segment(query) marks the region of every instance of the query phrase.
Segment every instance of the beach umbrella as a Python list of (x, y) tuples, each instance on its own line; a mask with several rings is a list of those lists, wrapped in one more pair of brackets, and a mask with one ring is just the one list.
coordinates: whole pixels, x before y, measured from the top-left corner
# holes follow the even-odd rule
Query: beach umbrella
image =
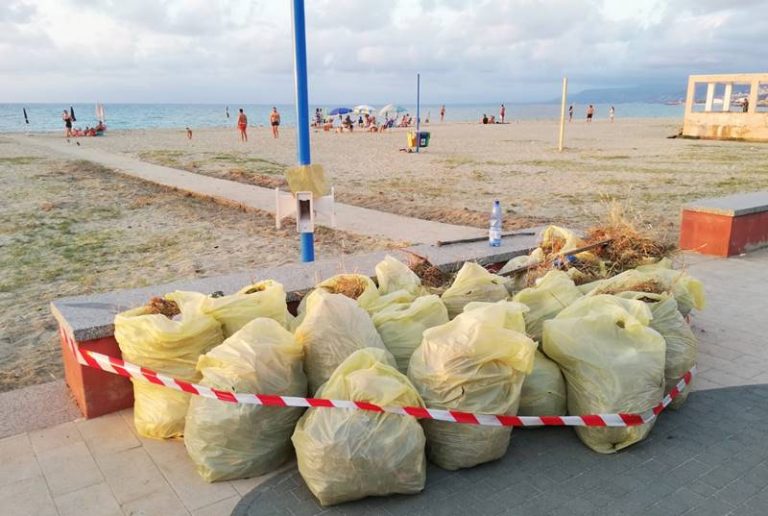
[(23, 113), (24, 119), (26, 124), (29, 124), (29, 122), (26, 110), (27, 109), (23, 108)]
[(353, 113), (356, 114), (373, 114), (376, 110), (373, 106), (367, 105), (358, 105), (353, 108)]
[(347, 114), (352, 112), (352, 109), (345, 107), (338, 107), (329, 112), (329, 115), (333, 116), (338, 115), (342, 115)]
[(396, 114), (408, 111), (407, 109), (401, 106), (393, 104), (388, 104), (382, 108), (378, 113), (382, 116), (386, 116), (389, 114)]
[(76, 119), (74, 111), (72, 106), (70, 106), (70, 117), (72, 122), (76, 122)]

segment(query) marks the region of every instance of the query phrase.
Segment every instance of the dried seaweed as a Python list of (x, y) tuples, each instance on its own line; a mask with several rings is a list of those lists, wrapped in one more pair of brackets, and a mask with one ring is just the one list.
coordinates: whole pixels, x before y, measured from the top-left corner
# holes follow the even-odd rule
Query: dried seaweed
[(148, 314), (160, 314), (165, 316), (171, 318), (181, 313), (181, 312), (176, 302), (159, 297), (152, 297), (146, 306)]
[(323, 288), (332, 293), (344, 295), (356, 301), (363, 293), (369, 284), (357, 276), (344, 274), (335, 279), (332, 285), (324, 285)]

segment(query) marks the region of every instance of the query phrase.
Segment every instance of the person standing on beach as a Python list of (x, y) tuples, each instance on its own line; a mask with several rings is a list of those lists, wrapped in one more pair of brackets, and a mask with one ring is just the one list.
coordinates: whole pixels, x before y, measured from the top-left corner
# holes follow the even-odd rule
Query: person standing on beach
[(587, 109), (586, 113), (587, 123), (591, 123), (593, 118), (594, 113), (594, 109), (593, 105), (590, 104)]
[(65, 109), (62, 113), (62, 119), (65, 124), (65, 137), (72, 137), (72, 119), (70, 113)]
[(273, 137), (278, 139), (279, 135), (280, 115), (276, 108), (274, 105), (272, 111), (270, 115), (270, 124), (272, 128)]
[(614, 121), (615, 115), (615, 108), (614, 106), (610, 106), (609, 113), (609, 118), (611, 123), (615, 122)]
[(569, 115), (569, 122), (571, 122), (573, 118), (574, 110), (574, 106), (572, 103), (569, 107), (568, 111)]
[(503, 124), (504, 122), (506, 111), (504, 104), (501, 104), (499, 113), (501, 122)]
[(440, 121), (442, 122), (444, 121), (445, 111), (445, 105), (442, 105), (440, 111)]
[(240, 108), (237, 120), (237, 126), (240, 133), (241, 141), (246, 142), (248, 141), (247, 132), (247, 117), (244, 112), (242, 108)]

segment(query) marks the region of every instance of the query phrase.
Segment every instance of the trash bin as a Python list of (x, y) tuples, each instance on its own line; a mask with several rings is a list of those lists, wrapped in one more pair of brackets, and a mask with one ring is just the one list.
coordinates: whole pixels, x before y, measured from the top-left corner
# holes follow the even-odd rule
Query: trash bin
[(423, 132), (423, 131), (417, 133), (418, 137), (418, 146), (421, 147), (428, 147), (429, 142), (430, 138), (430, 133), (428, 132)]

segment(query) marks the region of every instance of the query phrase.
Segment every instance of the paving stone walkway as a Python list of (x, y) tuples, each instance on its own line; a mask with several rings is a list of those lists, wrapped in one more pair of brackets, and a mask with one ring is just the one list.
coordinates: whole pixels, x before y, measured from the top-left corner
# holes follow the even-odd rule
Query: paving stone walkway
[[(87, 139), (81, 139), (78, 146), (58, 138), (10, 136), (22, 144), (43, 147), (69, 157), (93, 162), (127, 175), (227, 204), (273, 213), (275, 212), (275, 194), (274, 190), (213, 177), (145, 162), (124, 154), (117, 154), (88, 146)], [(482, 236), (485, 230), (412, 218), (360, 207), (336, 203), (336, 229), (358, 234), (382, 237), (398, 242), (429, 243)]]
[(663, 413), (648, 439), (614, 455), (600, 455), (586, 448), (571, 429), (561, 428), (514, 430), (508, 454), (499, 461), (456, 472), (449, 472), (432, 465), (428, 467), (426, 489), (419, 495), (370, 498), (329, 508), (319, 507), (295, 468), (274, 477), (243, 498), (232, 514), (236, 516), (317, 515), (492, 515), (660, 515), (765, 515), (768, 511), (768, 450), (765, 425), (768, 420), (768, 386), (762, 385), (693, 392), (681, 410)]

